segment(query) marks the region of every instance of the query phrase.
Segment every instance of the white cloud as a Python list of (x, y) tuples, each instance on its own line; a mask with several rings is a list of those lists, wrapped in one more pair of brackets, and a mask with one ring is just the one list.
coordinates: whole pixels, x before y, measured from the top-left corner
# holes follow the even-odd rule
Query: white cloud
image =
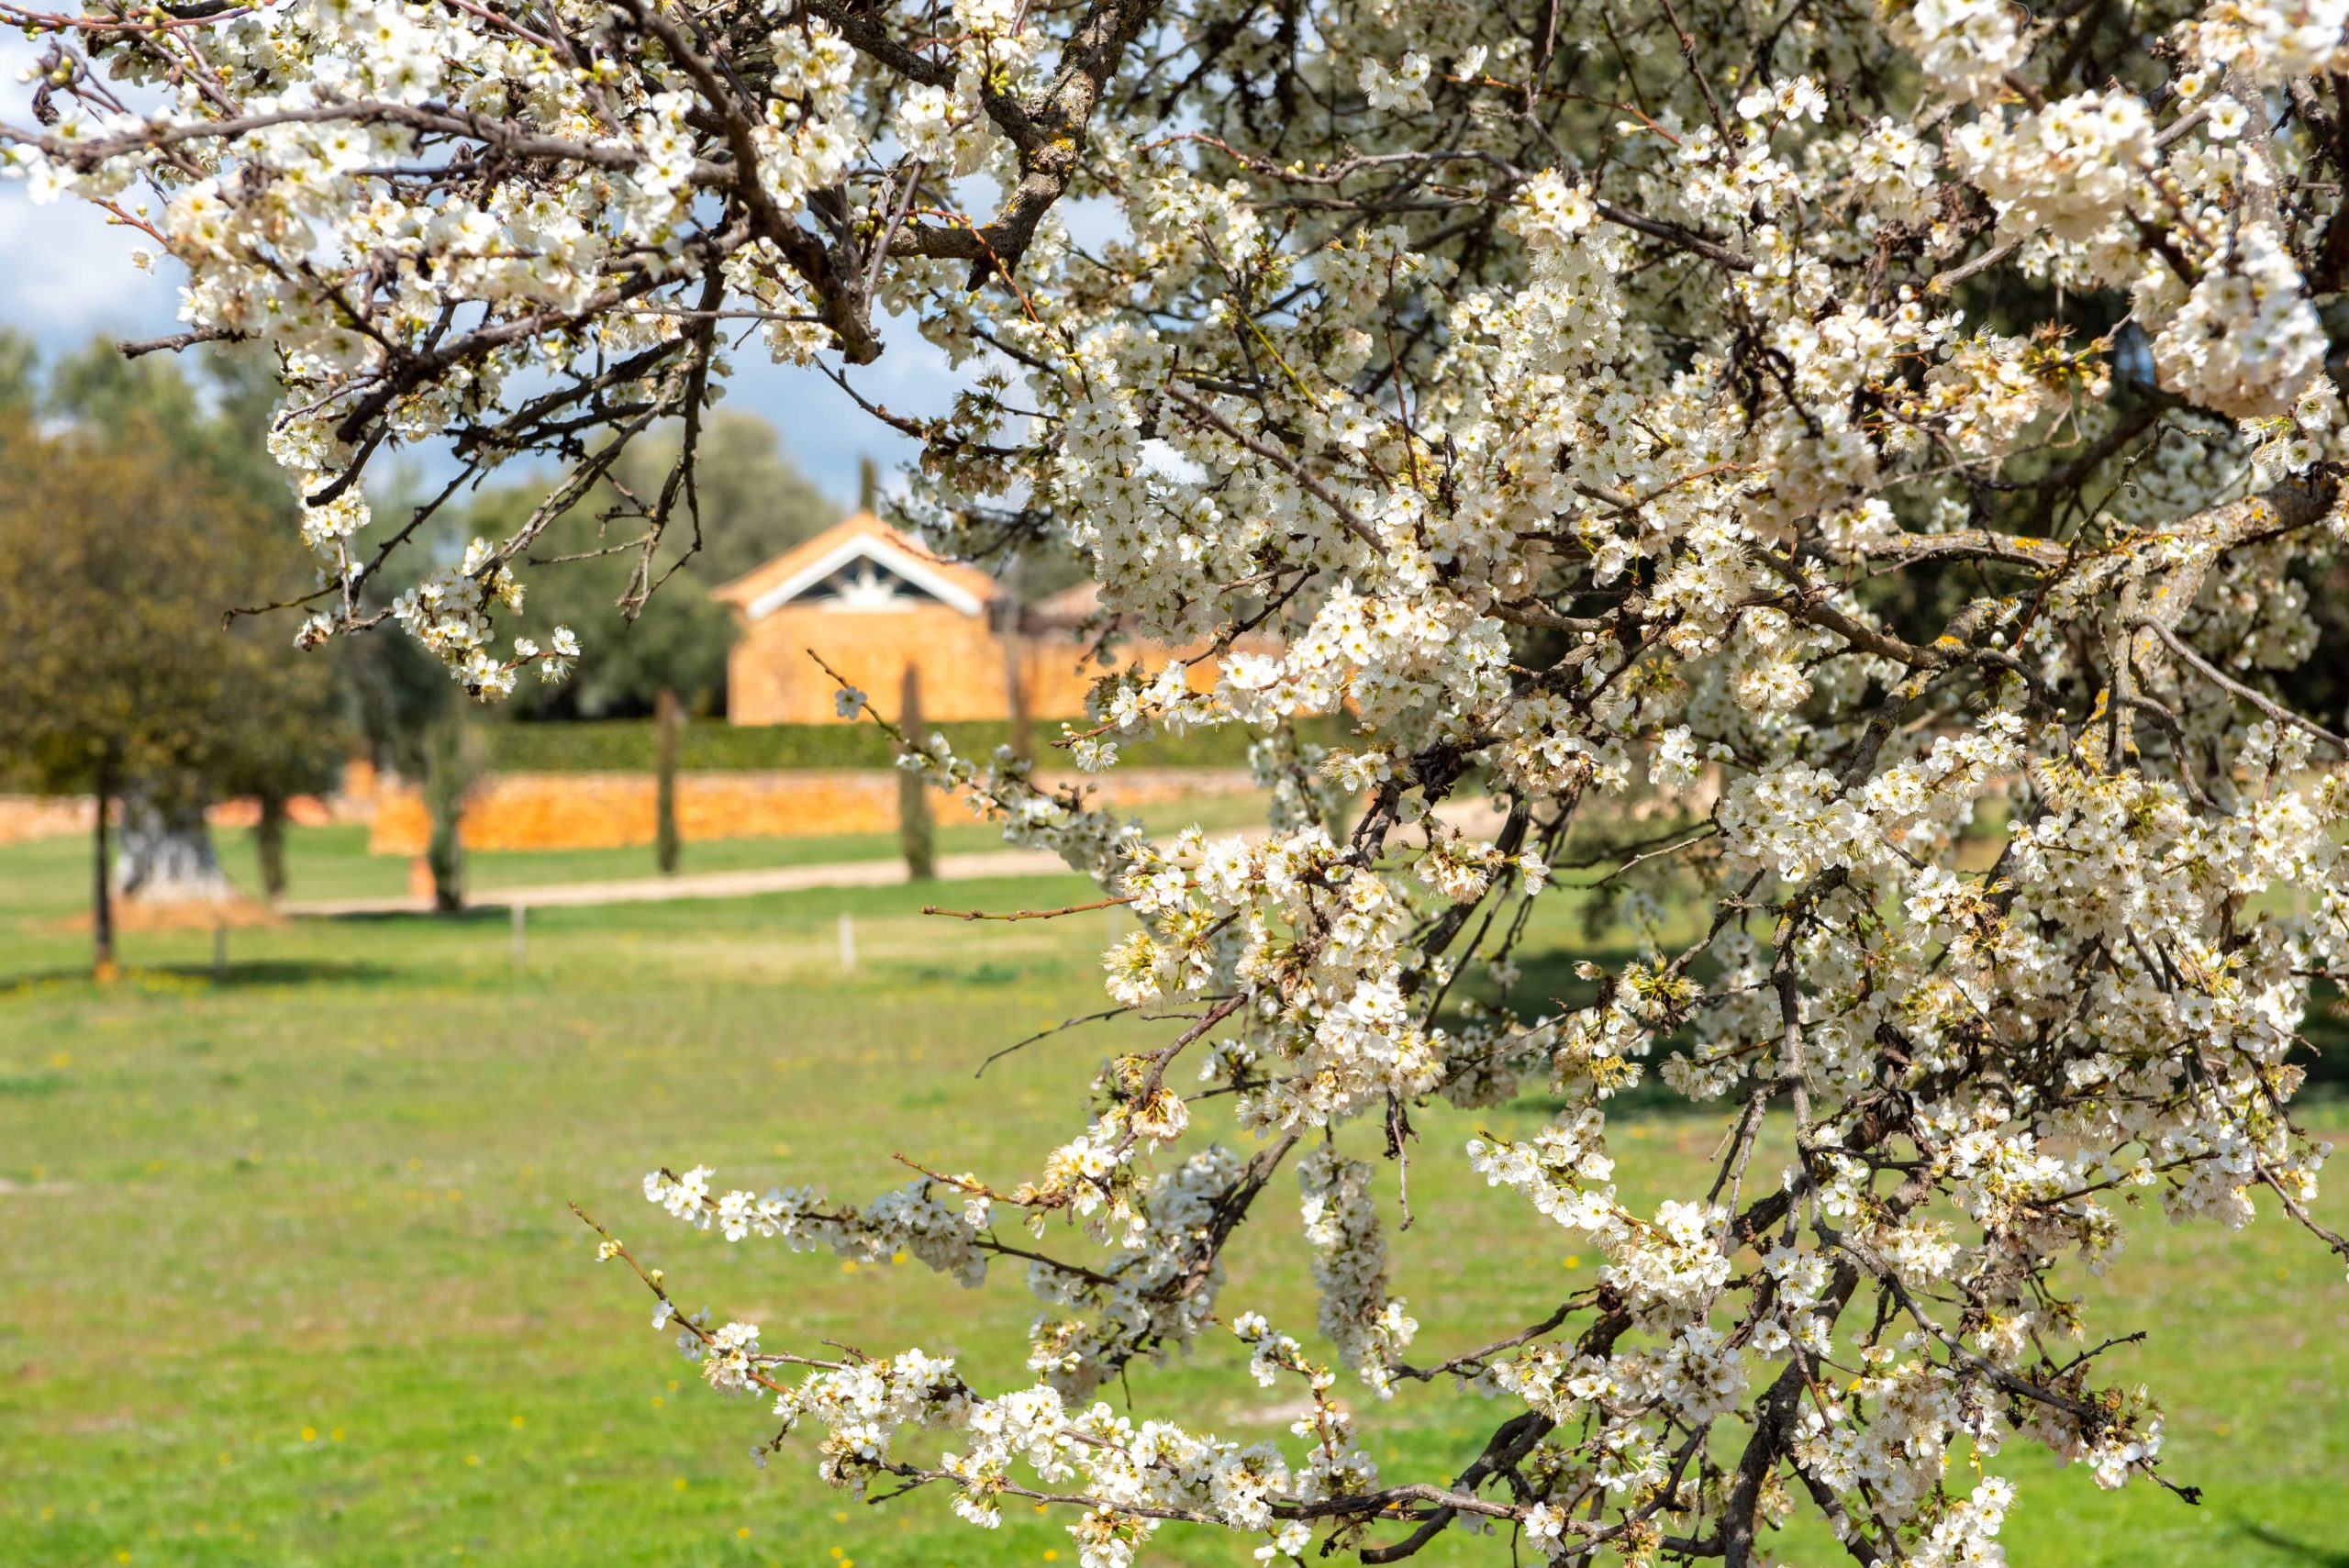
[(18, 183), (0, 184), (0, 277), (7, 280), (0, 299), (0, 319), (31, 334), (50, 351), (77, 347), (95, 334), (151, 337), (175, 330), (178, 293), (168, 261), (150, 272), (139, 272), (129, 259), (142, 242), (151, 250), (153, 243), (137, 231), (111, 224), (100, 210), (74, 200), (36, 206)]

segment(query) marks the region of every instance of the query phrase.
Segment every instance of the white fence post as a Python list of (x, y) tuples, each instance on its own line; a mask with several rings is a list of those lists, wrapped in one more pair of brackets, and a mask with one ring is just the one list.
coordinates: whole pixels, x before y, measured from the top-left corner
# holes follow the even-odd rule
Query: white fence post
[(839, 941), (841, 964), (843, 971), (852, 973), (856, 966), (856, 942), (852, 915), (844, 911), (840, 917), (839, 929)]

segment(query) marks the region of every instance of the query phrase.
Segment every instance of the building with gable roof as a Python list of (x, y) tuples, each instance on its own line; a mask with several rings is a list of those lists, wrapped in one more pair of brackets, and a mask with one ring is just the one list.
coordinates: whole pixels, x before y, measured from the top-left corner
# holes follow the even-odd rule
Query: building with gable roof
[[(711, 592), (734, 609), (740, 631), (729, 662), (728, 718), (737, 726), (833, 721), (836, 684), (808, 655), (810, 650), (891, 712), (907, 666), (918, 666), (926, 722), (1002, 721), (1013, 714), (1015, 681), (1030, 717), (1048, 720), (1083, 716), (1088, 688), (1108, 671), (1090, 657), (1094, 639), (1085, 634), (1098, 602), (1090, 582), (1036, 603), (1021, 605), (993, 577), (973, 566), (941, 560), (865, 509)], [(1154, 672), (1173, 654), (1163, 645), (1126, 639), (1114, 651), (1119, 668), (1140, 659)], [(1195, 686), (1213, 681), (1215, 665), (1207, 661), (1191, 673)]]

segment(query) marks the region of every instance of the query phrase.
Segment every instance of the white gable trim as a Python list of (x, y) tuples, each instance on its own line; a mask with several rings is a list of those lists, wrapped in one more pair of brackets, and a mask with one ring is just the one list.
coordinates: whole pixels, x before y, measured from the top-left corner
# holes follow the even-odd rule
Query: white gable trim
[(861, 559), (869, 559), (887, 568), (966, 616), (977, 617), (985, 610), (985, 602), (938, 571), (928, 562), (876, 536), (862, 535), (846, 539), (780, 584), (752, 600), (744, 610), (749, 620), (759, 620), (781, 608), (846, 565)]

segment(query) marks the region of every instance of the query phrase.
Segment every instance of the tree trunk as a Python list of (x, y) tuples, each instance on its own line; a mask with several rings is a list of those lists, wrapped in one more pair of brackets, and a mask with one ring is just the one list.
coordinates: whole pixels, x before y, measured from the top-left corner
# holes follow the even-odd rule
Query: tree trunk
[(281, 899), (286, 886), (285, 851), (286, 802), (282, 796), (265, 793), (259, 799), (260, 811), (255, 828), (255, 846), (264, 897), (273, 906)]
[(432, 883), (432, 904), (435, 913), (456, 913), (463, 907), (462, 873), (463, 858), (460, 826), (453, 813), (445, 814), (437, 810), (433, 813), (426, 858)]
[(95, 806), (94, 838), (93, 892), (94, 977), (102, 983), (113, 980), (117, 971), (115, 953), (108, 818), (114, 783), (110, 769), (101, 765), (95, 780)]
[(680, 863), (680, 843), (675, 810), (675, 793), (680, 723), (679, 705), (674, 692), (664, 685), (656, 695), (656, 861), (661, 874), (674, 875)]
[(462, 815), (478, 772), (461, 717), (451, 717), (435, 724), (429, 737), (424, 792), (430, 826), (426, 859), (433, 882), (433, 908), (440, 913), (455, 913), (463, 907), (463, 847), (462, 838)]
[[(898, 774), (900, 839), (910, 881), (921, 882), (935, 879), (934, 832), (928, 800), (928, 785), (920, 773), (901, 768)], [(918, 745), (921, 718), (918, 667), (909, 663), (905, 669), (901, 684), (899, 723), (901, 729)]]
[(125, 896), (147, 904), (219, 902), (233, 898), (235, 891), (219, 866), (200, 798), (190, 795), (162, 795), (142, 786), (125, 792), (121, 842), (115, 880)]

